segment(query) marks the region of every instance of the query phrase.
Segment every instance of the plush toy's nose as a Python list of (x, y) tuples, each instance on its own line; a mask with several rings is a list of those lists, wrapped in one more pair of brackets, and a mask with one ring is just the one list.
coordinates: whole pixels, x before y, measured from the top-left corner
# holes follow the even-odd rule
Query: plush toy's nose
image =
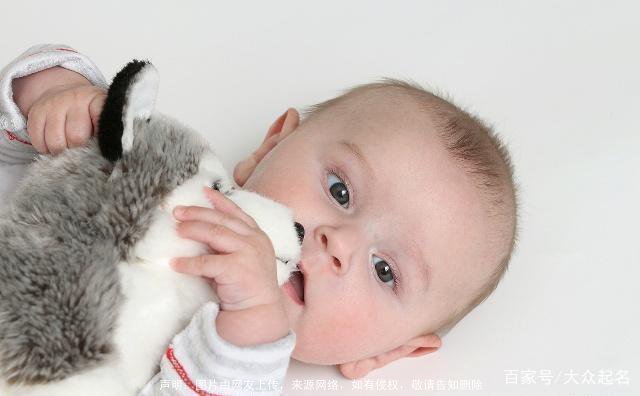
[(304, 228), (301, 223), (295, 222), (295, 225), (297, 232), (300, 245), (302, 245), (302, 244), (304, 237), (305, 232)]

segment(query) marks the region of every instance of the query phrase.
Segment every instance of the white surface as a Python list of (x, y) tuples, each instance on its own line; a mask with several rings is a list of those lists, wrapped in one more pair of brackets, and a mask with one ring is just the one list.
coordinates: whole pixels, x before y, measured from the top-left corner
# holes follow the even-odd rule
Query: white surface
[[(292, 361), (285, 385), (286, 395), (375, 393), (394, 382), (403, 389), (386, 393), (407, 395), (428, 393), (411, 387), (414, 380), (426, 387), (434, 379), (435, 394), (516, 395), (629, 395), (640, 392), (639, 292), (640, 258), (638, 243), (640, 144), (638, 116), (640, 97), (639, 5), (633, 2), (602, 1), (526, 2), (318, 2), (313, 7), (304, 2), (173, 2), (174, 7), (154, 2), (145, 6), (129, 2), (52, 2), (2, 4), (4, 41), (0, 65), (36, 42), (68, 43), (94, 59), (108, 79), (131, 58), (150, 58), (161, 74), (158, 108), (205, 132), (224, 150), (221, 154), (228, 168), (259, 145), (270, 123), (289, 106), (299, 107), (332, 97), (342, 89), (383, 76), (408, 78), (451, 94), (455, 100), (489, 120), (508, 143), (514, 159), (521, 194), (521, 241), (508, 273), (496, 292), (445, 338), (443, 348), (435, 354), (395, 362), (354, 383), (341, 377), (334, 367), (311, 366)], [(598, 378), (598, 370), (628, 370), (629, 385), (585, 384), (583, 376), (588, 370)], [(464, 381), (479, 381), (481, 390), (453, 391), (448, 384), (462, 386)], [(523, 385), (524, 370), (530, 370), (537, 384)], [(556, 382), (546, 386), (540, 378), (548, 369)], [(517, 384), (509, 384), (505, 370), (515, 370)], [(578, 384), (565, 384), (571, 371), (578, 374)], [(342, 389), (321, 391), (323, 380), (325, 387)]]

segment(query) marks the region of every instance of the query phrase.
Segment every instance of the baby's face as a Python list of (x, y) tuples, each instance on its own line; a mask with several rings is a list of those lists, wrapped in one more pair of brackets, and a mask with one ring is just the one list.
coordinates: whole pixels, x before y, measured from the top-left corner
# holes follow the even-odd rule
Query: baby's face
[[(485, 241), (489, 230), (478, 195), (460, 168), (449, 156), (436, 136), (428, 118), (421, 115), (413, 104), (405, 100), (393, 102), (383, 98), (368, 98), (355, 104), (353, 98), (303, 124), (279, 142), (259, 163), (244, 185), (246, 189), (260, 193), (292, 208), (295, 218), (305, 229), (300, 265), (305, 276), (304, 305), (299, 305), (283, 289), (283, 297), (292, 329), (297, 333), (297, 343), (292, 356), (297, 360), (318, 364), (338, 364), (376, 355), (402, 345), (451, 312), (477, 289), (487, 272), (476, 263), (491, 253)], [(346, 142), (358, 147), (362, 155), (362, 161), (350, 150)]]

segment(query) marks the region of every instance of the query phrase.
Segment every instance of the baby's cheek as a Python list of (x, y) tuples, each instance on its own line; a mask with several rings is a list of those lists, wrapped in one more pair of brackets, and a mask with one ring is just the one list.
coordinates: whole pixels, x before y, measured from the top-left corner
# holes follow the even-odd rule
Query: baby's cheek
[(379, 338), (384, 334), (384, 330), (380, 328), (381, 315), (373, 307), (362, 303), (339, 303), (323, 311), (321, 316), (310, 322), (298, 341), (301, 344), (299, 350), (307, 358), (303, 360), (320, 364), (333, 364), (350, 361), (361, 358), (366, 354), (376, 350), (379, 345)]

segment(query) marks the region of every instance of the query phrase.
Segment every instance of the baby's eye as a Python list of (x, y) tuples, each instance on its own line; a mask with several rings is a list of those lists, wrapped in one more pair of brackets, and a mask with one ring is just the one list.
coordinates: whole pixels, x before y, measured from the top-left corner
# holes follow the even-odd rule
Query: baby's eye
[[(374, 264), (376, 268), (376, 273), (382, 282), (387, 284), (392, 287), (395, 287), (396, 283), (395, 280), (395, 276), (391, 267), (387, 262), (381, 259), (378, 261), (373, 260)], [(375, 257), (377, 256), (372, 256)]]
[(349, 203), (349, 191), (345, 183), (338, 177), (333, 173), (329, 173), (328, 182), (330, 194), (335, 198), (338, 203), (342, 206)]

